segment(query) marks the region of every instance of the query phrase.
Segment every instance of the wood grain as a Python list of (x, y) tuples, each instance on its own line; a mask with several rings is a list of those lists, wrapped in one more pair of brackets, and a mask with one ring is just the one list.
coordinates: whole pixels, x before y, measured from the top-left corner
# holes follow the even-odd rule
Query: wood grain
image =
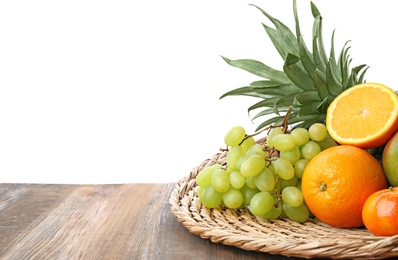
[(146, 259), (295, 259), (279, 256), (272, 256), (267, 254), (247, 251), (232, 247), (214, 243), (191, 233), (179, 223), (171, 213), (168, 201), (170, 193), (176, 184), (130, 184), (84, 185), (32, 184), (0, 184), (0, 259)]

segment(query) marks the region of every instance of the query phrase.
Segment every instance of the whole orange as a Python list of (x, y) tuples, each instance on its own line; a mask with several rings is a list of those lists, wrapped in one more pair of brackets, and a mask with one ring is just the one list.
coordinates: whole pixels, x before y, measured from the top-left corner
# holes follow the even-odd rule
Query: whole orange
[(384, 189), (374, 193), (367, 199), (363, 207), (362, 216), (365, 227), (373, 234), (379, 236), (390, 236), (398, 234), (398, 187), (393, 187), (395, 188)]
[(375, 192), (387, 188), (387, 181), (381, 165), (372, 155), (360, 148), (346, 145), (341, 145), (326, 149), (318, 154), (309, 162), (304, 171), (302, 179), (302, 190), (306, 204), (315, 217), (321, 221), (332, 226), (342, 228), (351, 228), (363, 226), (362, 215), (362, 211), (363, 205), (368, 197)]

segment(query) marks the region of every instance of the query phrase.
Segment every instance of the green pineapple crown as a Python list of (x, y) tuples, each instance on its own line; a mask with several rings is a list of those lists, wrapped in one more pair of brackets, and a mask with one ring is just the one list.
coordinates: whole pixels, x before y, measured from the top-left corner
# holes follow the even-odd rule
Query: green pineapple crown
[(292, 107), (291, 113), (288, 119), (288, 124), (297, 127), (308, 127), (312, 124), (318, 122), (324, 123), (328, 106), (336, 96), (348, 88), (364, 82), (364, 76), (368, 67), (363, 64), (350, 69), (351, 61), (348, 52), (348, 41), (344, 44), (337, 61), (335, 57), (334, 42), (334, 31), (331, 38), (331, 49), (328, 57), (323, 44), (322, 25), (322, 17), (317, 7), (311, 1), (311, 9), (314, 19), (312, 33), (312, 50), (308, 50), (301, 33), (297, 11), (296, 0), (293, 0), (293, 7), (296, 35), (285, 25), (257, 6), (253, 5), (265, 15), (273, 24), (275, 29), (263, 24), (264, 29), (284, 61), (283, 71), (272, 68), (257, 60), (247, 59), (232, 60), (222, 57), (229, 65), (239, 68), (265, 79), (252, 82), (249, 86), (237, 88), (222, 95), (220, 99), (229, 96), (249, 96), (262, 99), (247, 109), (249, 113), (254, 110), (261, 109), (252, 119), (267, 116), (267, 120), (258, 125), (257, 130), (273, 124), (281, 124), (287, 111)]

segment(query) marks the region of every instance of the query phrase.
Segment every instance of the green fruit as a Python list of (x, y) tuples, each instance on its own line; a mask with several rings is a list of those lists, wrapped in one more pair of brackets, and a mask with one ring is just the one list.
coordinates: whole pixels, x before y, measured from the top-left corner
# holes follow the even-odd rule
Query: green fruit
[(382, 165), (387, 179), (391, 186), (398, 186), (398, 132), (393, 135), (393, 136), (387, 143), (384, 149), (382, 157)]

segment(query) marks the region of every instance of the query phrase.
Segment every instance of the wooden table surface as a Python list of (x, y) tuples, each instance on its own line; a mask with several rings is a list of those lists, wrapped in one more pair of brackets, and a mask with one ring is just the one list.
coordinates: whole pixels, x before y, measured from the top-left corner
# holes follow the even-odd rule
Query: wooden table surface
[(214, 243), (189, 232), (177, 219), (171, 212), (169, 201), (170, 192), (176, 187), (173, 182), (163, 184), (122, 184), (88, 185), (32, 184), (0, 184), (0, 259), (100, 259), (287, 259), (291, 260), (296, 258), (271, 255), (264, 253), (246, 251), (233, 247)]

